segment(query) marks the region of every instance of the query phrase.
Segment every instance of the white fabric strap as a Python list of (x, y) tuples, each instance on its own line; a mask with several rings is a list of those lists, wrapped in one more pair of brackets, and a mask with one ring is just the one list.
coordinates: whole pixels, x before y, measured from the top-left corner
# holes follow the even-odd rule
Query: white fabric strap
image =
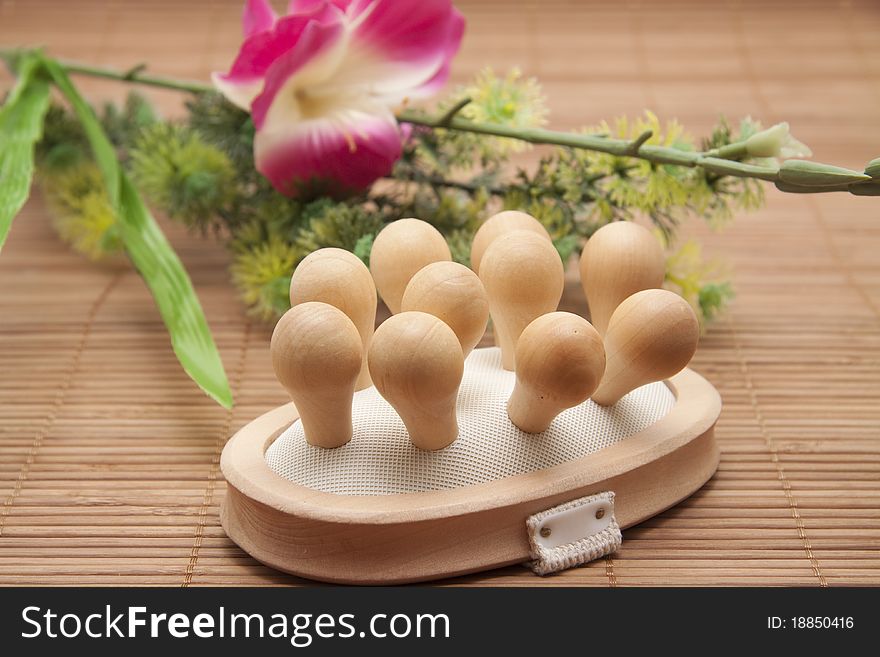
[(620, 528), (614, 516), (614, 492), (609, 491), (573, 500), (530, 516), (526, 522), (532, 560), (528, 565), (537, 575), (545, 575), (580, 565), (612, 553), (620, 547), (622, 540)]

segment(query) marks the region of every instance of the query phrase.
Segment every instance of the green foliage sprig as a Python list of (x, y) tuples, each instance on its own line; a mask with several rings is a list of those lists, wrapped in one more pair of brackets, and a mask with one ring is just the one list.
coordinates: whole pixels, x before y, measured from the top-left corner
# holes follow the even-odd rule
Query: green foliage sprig
[(197, 132), (185, 126), (158, 122), (141, 131), (136, 137), (130, 152), (131, 168), (133, 181), (152, 202), (166, 211), (171, 218), (180, 220), (190, 227), (204, 228), (214, 223), (229, 206), (235, 191), (234, 183), (236, 171), (226, 153), (206, 143)]
[[(718, 225), (737, 209), (760, 206), (763, 191), (756, 180), (718, 176), (699, 168), (664, 165), (598, 152), (557, 146), (532, 169), (519, 168), (508, 175), (511, 156), (529, 146), (511, 139), (445, 130), (415, 129), (391, 177), (368, 195), (339, 201), (328, 198), (293, 200), (276, 193), (253, 169), (252, 148), (253, 129), (248, 115), (213, 94), (202, 94), (190, 103), (187, 124), (151, 123), (117, 133), (131, 136), (119, 144), (137, 185), (160, 210), (190, 227), (220, 229), (234, 253), (231, 274), (246, 304), (257, 317), (271, 321), (290, 307), (286, 291), (292, 269), (309, 252), (329, 245), (354, 251), (368, 262), (370, 243), (384, 224), (402, 216), (418, 216), (438, 227), (446, 236), (455, 260), (469, 265), (471, 237), (485, 218), (500, 209), (523, 209), (546, 226), (562, 259), (566, 262), (592, 232), (607, 222), (649, 217), (669, 241), (683, 218), (697, 214)], [(501, 78), (486, 70), (471, 84), (454, 92), (476, 98), (460, 111), (474, 117), (488, 116), (526, 129), (544, 123), (544, 100), (535, 81), (513, 73)], [(62, 194), (54, 206), (68, 220), (56, 222), (63, 237), (91, 257), (114, 248), (112, 225), (98, 204), (91, 213), (91, 222), (83, 214), (100, 195)], [(656, 115), (646, 115), (586, 128), (584, 134), (612, 134), (626, 140), (650, 132), (647, 143), (693, 152), (693, 141), (675, 121), (662, 126)], [(676, 266), (690, 283), (680, 290), (705, 318), (717, 312), (729, 296), (729, 286), (715, 279), (693, 251)], [(755, 133), (760, 127), (747, 119), (736, 134), (723, 121), (704, 145), (716, 149)], [(47, 127), (52, 135), (68, 135), (73, 147), (79, 135), (69, 129), (70, 117), (52, 107)], [(54, 175), (51, 197), (88, 179), (79, 164), (64, 175)], [(82, 202), (61, 204), (69, 195)]]

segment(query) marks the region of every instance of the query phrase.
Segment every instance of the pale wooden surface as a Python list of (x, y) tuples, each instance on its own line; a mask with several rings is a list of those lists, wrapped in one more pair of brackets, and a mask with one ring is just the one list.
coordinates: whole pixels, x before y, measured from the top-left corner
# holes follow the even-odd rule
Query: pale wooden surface
[(515, 350), (515, 384), (507, 404), (508, 418), (521, 430), (530, 433), (544, 432), (561, 412), (585, 402), (598, 387), (605, 371), (606, 355), (602, 339), (592, 324), (579, 315), (558, 310), (541, 316), (530, 323), (518, 337)]
[(665, 276), (665, 256), (663, 248), (650, 230), (635, 222), (615, 222), (602, 227), (592, 235), (581, 252), (578, 269), (582, 286), (589, 306), (590, 320), (600, 334), (605, 337), (611, 316), (624, 300), (637, 292), (648, 289), (662, 288)]
[(379, 296), (393, 313), (400, 312), (401, 303), (406, 287), (414, 275), (424, 267), (435, 262), (452, 261), (450, 249), (443, 235), (434, 227), (426, 222), (412, 218), (402, 218), (387, 225), (376, 235), (370, 253), (370, 271), (374, 279)]
[[(18, 219), (0, 261), (0, 584), (295, 584), (301, 581), (260, 566), (231, 544), (218, 525), (218, 504), (226, 489), (217, 465), (222, 444), (235, 429), (286, 398), (272, 373), (268, 348), (270, 328), (247, 321), (229, 284), (224, 249), (170, 227), (169, 234), (194, 279), (225, 361), (239, 405), (227, 414), (201, 395), (176, 364), (161, 322), (139, 277), (126, 267), (88, 265), (56, 241), (41, 202), (35, 199)], [(878, 200), (845, 196), (788, 196), (768, 190), (768, 206), (715, 234), (695, 221), (685, 232), (703, 238), (708, 253), (728, 261), (739, 293), (733, 307), (704, 337), (693, 366), (718, 386), (725, 404), (717, 432), (723, 460), (715, 478), (689, 501), (624, 533), (624, 545), (613, 558), (543, 580), (518, 567), (452, 580), (452, 584), (511, 585), (880, 585), (880, 226)], [(486, 63), (503, 70), (514, 63), (540, 77), (551, 100), (553, 126), (567, 128), (651, 106), (661, 117), (677, 117), (699, 135), (722, 110), (735, 119), (749, 112), (768, 123), (785, 118), (820, 160), (859, 168), (880, 152), (880, 9), (874, 1), (676, 2), (460, 3), (469, 23), (465, 46), (454, 67), (455, 80), (464, 80)], [(239, 2), (0, 0), (0, 43), (44, 43), (56, 54), (123, 68), (147, 59), (155, 73), (201, 78), (228, 63), (237, 44)], [(82, 85), (92, 99), (121, 97), (119, 85), (85, 80)], [(572, 284), (563, 300), (563, 310), (580, 309), (583, 293)], [(170, 112), (179, 107), (179, 94), (151, 93)]]
[(425, 266), (414, 275), (407, 285), (401, 300), (401, 311), (419, 311), (429, 313), (444, 321), (453, 331), (458, 339), (465, 359), (483, 338), (486, 332), (489, 316), (488, 301), (485, 290), (479, 278), (470, 268), (455, 262), (440, 261)]
[(678, 294), (664, 289), (646, 289), (635, 293), (623, 300), (612, 315), (604, 339), (607, 363), (601, 384), (593, 395), (593, 400), (600, 405), (616, 404), (624, 395), (644, 385), (669, 378), (686, 366), (694, 356), (700, 340), (699, 320), (690, 304)]
[(235, 541), (263, 563), (323, 581), (366, 584), (411, 582), (480, 571), (491, 565), (522, 564), (531, 555), (524, 521), (532, 515), (579, 498), (611, 490), (616, 494), (614, 515), (621, 528), (630, 527), (687, 498), (714, 474), (720, 458), (713, 430), (722, 406), (718, 392), (702, 377), (687, 368), (667, 382), (677, 401), (662, 419), (596, 453), (540, 469), (471, 485), (441, 490), (375, 496), (336, 494), (305, 487), (295, 481), (281, 479), (267, 464), (266, 450), (297, 418), (293, 404), (281, 405), (247, 424), (229, 440), (221, 455), (221, 471), (227, 480), (226, 497), (220, 508), (222, 526)]
[(327, 303), (338, 308), (348, 316), (357, 328), (362, 344), (362, 363), (355, 389), (359, 390), (369, 387), (371, 383), (366, 358), (369, 346), (375, 327), (377, 312), (377, 295), (373, 279), (364, 263), (351, 252), (336, 248), (323, 248), (311, 253), (299, 263), (292, 275), (289, 294), (292, 305), (310, 301), (317, 301)]
[(308, 301), (294, 306), (281, 317), (274, 328), (270, 344), (272, 363), (276, 378), (288, 392), (301, 417), (306, 440), (309, 444), (326, 448), (340, 447), (351, 440), (353, 431), (352, 418), (352, 401), (363, 360), (363, 344), (356, 326), (344, 312), (330, 304), (317, 301)]
[(406, 427), (411, 442), (422, 450), (436, 450), (449, 446), (459, 435), (456, 407), (464, 370), (463, 352), (457, 336), (450, 327), (434, 315), (419, 311), (409, 311), (396, 314), (384, 321), (377, 329), (368, 353), (368, 361), (371, 377), (378, 392), (397, 412)]

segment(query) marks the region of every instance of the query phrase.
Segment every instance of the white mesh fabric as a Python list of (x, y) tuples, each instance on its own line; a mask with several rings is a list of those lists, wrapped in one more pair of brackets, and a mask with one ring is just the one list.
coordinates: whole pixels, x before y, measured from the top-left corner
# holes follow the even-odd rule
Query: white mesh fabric
[(590, 400), (559, 415), (546, 432), (529, 435), (513, 425), (506, 414), (506, 404), (515, 382), (515, 374), (502, 369), (499, 348), (476, 349), (467, 359), (459, 394), (457, 411), (460, 433), (458, 439), (449, 447), (436, 451), (423, 451), (412, 445), (402, 420), (373, 387), (357, 392), (353, 404), (353, 438), (347, 445), (333, 449), (314, 447), (306, 443), (301, 422), (297, 421), (271, 444), (265, 456), (269, 468), (284, 478), (308, 488), (329, 493), (359, 495), (387, 495), (455, 488), (482, 483), (549, 467), (585, 456), (617, 443), (652, 424), (667, 414), (676, 401), (666, 384), (657, 382), (634, 390), (612, 407), (601, 407)]

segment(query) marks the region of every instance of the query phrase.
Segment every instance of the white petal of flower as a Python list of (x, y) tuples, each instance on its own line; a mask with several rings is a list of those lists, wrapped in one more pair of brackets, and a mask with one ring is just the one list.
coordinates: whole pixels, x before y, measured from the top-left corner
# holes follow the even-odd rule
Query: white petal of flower
[(746, 140), (746, 150), (749, 155), (753, 157), (779, 157), (782, 146), (790, 135), (789, 126), (787, 122), (782, 122), (753, 135)]
[(758, 158), (779, 157), (783, 159), (797, 157), (808, 157), (812, 155), (812, 151), (804, 144), (793, 137), (790, 132), (790, 128), (788, 122), (782, 122), (753, 135), (746, 140), (746, 150), (749, 156)]
[(249, 112), (253, 100), (258, 96), (262, 89), (264, 81), (262, 78), (257, 78), (249, 83), (237, 83), (228, 81), (224, 75), (216, 72), (212, 74), (212, 81), (219, 92), (228, 100), (241, 109)]
[(791, 135), (789, 134), (782, 147), (780, 150), (780, 157), (785, 159), (790, 158), (797, 158), (812, 157), (812, 150), (805, 144), (796, 139)]

